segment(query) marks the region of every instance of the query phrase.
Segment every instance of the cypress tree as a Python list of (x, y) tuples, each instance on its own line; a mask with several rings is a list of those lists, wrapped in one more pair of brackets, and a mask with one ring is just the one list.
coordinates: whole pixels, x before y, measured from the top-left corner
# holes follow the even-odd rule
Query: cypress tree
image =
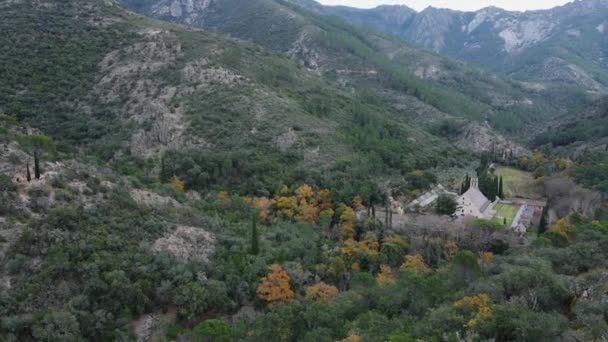
[(547, 229), (547, 212), (546, 207), (544, 207), (542, 212), (538, 228), (538, 235), (540, 235), (544, 233)]
[(251, 241), (251, 247), (250, 254), (255, 255), (259, 254), (259, 237), (257, 229), (257, 223), (258, 217), (257, 212), (253, 214), (252, 219)]
[(160, 182), (164, 184), (169, 182), (169, 178), (166, 167), (166, 158), (164, 153), (161, 158), (160, 172), (159, 175)]
[(36, 179), (40, 179), (41, 175), (39, 162), (38, 151), (35, 151), (34, 154), (34, 174)]
[(29, 167), (29, 159), (26, 164), (26, 172), (27, 182), (31, 182), (31, 175)]
[(504, 198), (504, 194), (503, 181), (503, 176), (501, 175), (500, 177), (498, 193), (500, 195), (498, 195), (501, 199)]

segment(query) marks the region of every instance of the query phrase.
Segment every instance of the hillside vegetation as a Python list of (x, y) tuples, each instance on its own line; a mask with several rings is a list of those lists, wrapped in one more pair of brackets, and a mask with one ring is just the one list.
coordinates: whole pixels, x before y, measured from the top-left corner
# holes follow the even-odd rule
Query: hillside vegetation
[[(112, 0), (43, 0), (0, 2), (0, 208), (0, 341), (345, 341), (513, 341), (602, 340), (608, 336), (608, 229), (606, 153), (597, 144), (572, 161), (548, 144), (533, 153), (497, 134), (490, 125), (509, 131), (518, 118), (529, 118), (524, 125), (534, 132), (536, 119), (518, 109), (547, 106), (524, 101), (529, 96), (514, 83), (406, 46), (397, 39), (319, 16), (281, 0), (176, 2), (211, 11), (201, 17), (183, 7), (184, 23), (211, 25), (238, 38), (133, 13)], [(553, 205), (524, 235), (491, 221), (404, 212), (399, 205), (434, 188), (442, 171), (454, 183), (478, 164), (473, 150), (464, 150), (466, 138), (492, 151), (482, 154), (482, 187), (492, 188), (490, 163), (504, 163), (533, 172), (535, 184)], [(161, 17), (180, 12), (167, 0), (152, 8)], [(137, 0), (132, 7), (146, 12), (150, 3)]]
[[(365, 88), (370, 92), (379, 95), (387, 103), (391, 103), (401, 117), (416, 125), (427, 125), (440, 122), (447, 117), (480, 121), (488, 120), (497, 130), (516, 135), (537, 124), (563, 108), (556, 98), (549, 100), (548, 93), (498, 78), (473, 68), (412, 47), (398, 38), (365, 28), (354, 26), (339, 18), (319, 15), (290, 2), (278, 0), (252, 0), (245, 4), (236, 0), (227, 0), (212, 2), (199, 2), (190, 12), (188, 2), (180, 0), (143, 2), (138, 0), (123, 0), (125, 4), (139, 11), (165, 19), (230, 34), (240, 39), (252, 41), (285, 55), (300, 64), (319, 73), (329, 80), (347, 90), (352, 87)], [(573, 101), (574, 97), (558, 97), (559, 101)], [(179, 7), (179, 12), (170, 10)]]

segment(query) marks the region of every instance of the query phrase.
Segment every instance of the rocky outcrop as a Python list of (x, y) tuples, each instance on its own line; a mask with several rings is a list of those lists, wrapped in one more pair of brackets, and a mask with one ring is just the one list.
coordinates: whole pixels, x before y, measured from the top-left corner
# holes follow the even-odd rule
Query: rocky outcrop
[(471, 151), (475, 153), (488, 152), (494, 150), (497, 154), (502, 154), (506, 157), (512, 154), (516, 157), (528, 153), (528, 150), (522, 146), (508, 140), (503, 136), (495, 132), (486, 125), (471, 123), (463, 128), (456, 144), (463, 149)]
[(178, 226), (172, 231), (154, 242), (153, 251), (157, 253), (162, 252), (167, 252), (173, 255), (180, 260), (187, 262), (198, 260), (199, 261), (208, 261), (211, 255), (214, 253), (216, 240), (215, 236), (201, 228), (184, 226)]

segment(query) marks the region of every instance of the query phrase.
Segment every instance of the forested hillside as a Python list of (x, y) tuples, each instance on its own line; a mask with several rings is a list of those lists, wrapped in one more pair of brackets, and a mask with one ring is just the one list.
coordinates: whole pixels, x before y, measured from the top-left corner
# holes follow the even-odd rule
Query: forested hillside
[(487, 119), (498, 130), (520, 136), (530, 127), (541, 124), (545, 119), (576, 103), (582, 103), (586, 100), (585, 95), (575, 96), (568, 92), (556, 97), (549, 97), (549, 92), (529, 85), (504, 80), (471, 67), (410, 46), (401, 39), (364, 28), (354, 26), (336, 17), (323, 16), (286, 1), (276, 0), (257, 0), (244, 2), (233, 0), (209, 1), (194, 1), (195, 6), (190, 7), (187, 1), (156, 1), (124, 0), (125, 4), (136, 10), (165, 19), (226, 33), (238, 38), (255, 42), (287, 56), (305, 67), (315, 71), (345, 89), (365, 87), (371, 92), (380, 96), (412, 124), (426, 124), (441, 121), (445, 116), (482, 122)]
[[(590, 147), (578, 155), (569, 140), (562, 150), (549, 132), (537, 138), (538, 144), (518, 145), (499, 134), (531, 140), (543, 119), (556, 116), (553, 110), (577, 96), (529, 90), (522, 85), (411, 47), (392, 37), (309, 12), (282, 0), (161, 2), (130, 1), (129, 10), (116, 0), (43, 0), (0, 2), (0, 302), (0, 341), (486, 341), (596, 341), (608, 337), (608, 224), (606, 152), (601, 148), (603, 134), (574, 116), (578, 114), (600, 126), (605, 115), (602, 102), (557, 119), (551, 130), (566, 132), (574, 126), (575, 139)], [(523, 189), (539, 207), (526, 230), (511, 229), (504, 218), (454, 217), (462, 181), (477, 173), (486, 187), (503, 196), (503, 177), (496, 168), (512, 172), (505, 189)], [(439, 193), (437, 203), (423, 208), (419, 200)], [(191, 26), (144, 16), (133, 9), (182, 22)], [(528, 213), (527, 204), (513, 210)]]

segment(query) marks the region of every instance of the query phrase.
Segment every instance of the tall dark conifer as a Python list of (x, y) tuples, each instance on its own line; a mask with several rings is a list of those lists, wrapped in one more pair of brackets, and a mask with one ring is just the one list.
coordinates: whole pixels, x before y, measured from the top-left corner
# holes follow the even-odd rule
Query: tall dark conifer
[(251, 232), (251, 245), (250, 254), (255, 255), (259, 254), (259, 235), (257, 229), (258, 214), (254, 213), (252, 217)]
[(29, 165), (29, 159), (26, 164), (26, 174), (27, 182), (31, 182), (31, 175)]
[(503, 181), (503, 177), (501, 174), (499, 184), (498, 195), (501, 199), (504, 198), (504, 194)]
[(41, 175), (39, 158), (38, 154), (39, 154), (37, 150), (34, 153), (34, 174), (36, 179), (40, 179)]
[(547, 231), (547, 211), (546, 207), (544, 207), (542, 212), (538, 228), (538, 235), (540, 235)]

